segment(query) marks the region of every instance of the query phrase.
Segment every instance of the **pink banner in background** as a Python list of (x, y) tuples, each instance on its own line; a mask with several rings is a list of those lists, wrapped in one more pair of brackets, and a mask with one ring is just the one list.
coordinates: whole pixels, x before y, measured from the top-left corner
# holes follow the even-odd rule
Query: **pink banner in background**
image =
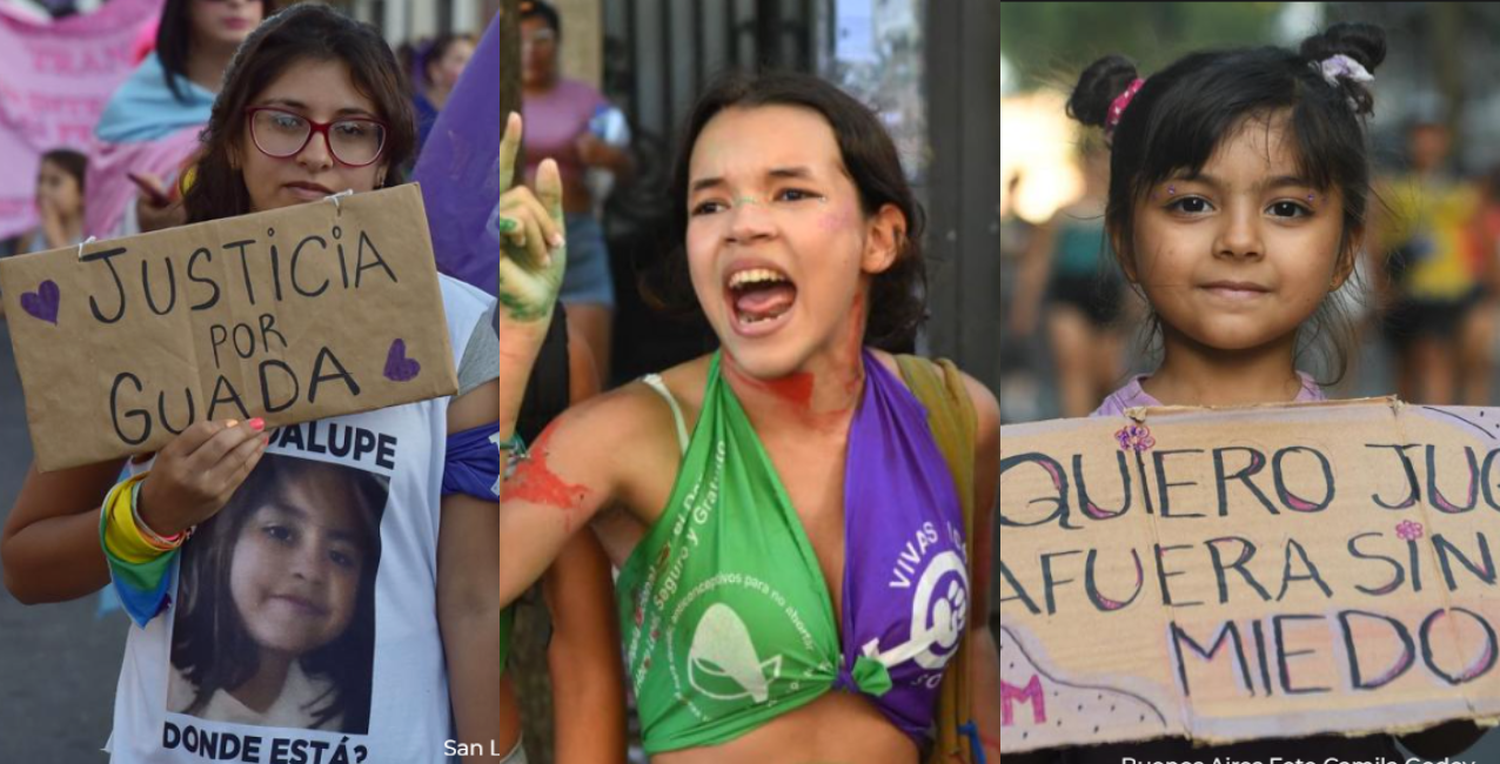
[(11, 236), (36, 226), (33, 193), (39, 155), (51, 149), (65, 147), (86, 151), (96, 122), (111, 94), (133, 70), (132, 47), (140, 28), (158, 17), (163, 0), (109, 0), (96, 12), (48, 22), (19, 14), (0, 3), (0, 169), (0, 239)]

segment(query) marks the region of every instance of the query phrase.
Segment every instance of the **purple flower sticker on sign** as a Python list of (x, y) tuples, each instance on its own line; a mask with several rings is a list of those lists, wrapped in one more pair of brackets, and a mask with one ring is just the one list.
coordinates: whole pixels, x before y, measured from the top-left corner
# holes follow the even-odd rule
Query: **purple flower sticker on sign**
[(38, 287), (37, 292), (26, 292), (21, 295), (20, 303), (24, 311), (34, 317), (52, 324), (57, 325), (60, 303), (60, 290), (57, 284), (51, 280), (44, 280)]
[(1153, 448), (1156, 440), (1151, 436), (1149, 428), (1143, 425), (1130, 425), (1116, 432), (1115, 436), (1119, 444), (1120, 449), (1124, 451), (1134, 451), (1138, 453)]
[(413, 379), (420, 373), (421, 365), (415, 360), (406, 357), (406, 347), (403, 339), (395, 339), (389, 350), (384, 372), (384, 376), (392, 381), (403, 382)]
[(1423, 537), (1424, 533), (1423, 526), (1419, 523), (1408, 520), (1402, 522), (1397, 526), (1396, 531), (1397, 536), (1403, 540), (1409, 541), (1413, 541)]

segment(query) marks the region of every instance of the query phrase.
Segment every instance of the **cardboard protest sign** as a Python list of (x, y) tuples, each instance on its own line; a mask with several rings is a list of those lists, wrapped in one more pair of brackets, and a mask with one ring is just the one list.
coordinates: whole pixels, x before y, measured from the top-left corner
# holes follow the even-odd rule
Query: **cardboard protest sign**
[(1215, 410), (1168, 408), (1136, 410), (1128, 417), (1057, 421), (1001, 429), (999, 605), (1003, 752), (1179, 736), (1210, 742), (1419, 728), (1458, 717), (1492, 718), (1500, 714), (1500, 599), (1495, 558), (1500, 551), (1500, 409), (1436, 408), (1373, 400)]
[(38, 466), (49, 471), (157, 449), (196, 420), (262, 417), (273, 427), (453, 394), (458, 384), (419, 188), (407, 186), (255, 214), (85, 245), (26, 256), (0, 260), (0, 293), (5, 303)]

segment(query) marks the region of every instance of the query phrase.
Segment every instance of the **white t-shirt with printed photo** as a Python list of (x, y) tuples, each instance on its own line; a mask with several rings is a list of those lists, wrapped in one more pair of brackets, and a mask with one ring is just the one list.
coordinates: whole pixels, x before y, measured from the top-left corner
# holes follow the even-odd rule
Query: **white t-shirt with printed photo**
[[(201, 529), (182, 550), (170, 607), (142, 628), (131, 624), (116, 694), (113, 734), (106, 747), (117, 764), (182, 764), (205, 761), (394, 764), (447, 762), (445, 743), (455, 737), (436, 601), (441, 489), (446, 450), (448, 397), (274, 430), (266, 458), (212, 522), (222, 524), (217, 531)], [(454, 279), (439, 277), (455, 364), (473, 363), (474, 353), (464, 354), (474, 332), (487, 330), (492, 297)], [(278, 696), (260, 711), (241, 701), (223, 685), (240, 682), (260, 664), (252, 656), (269, 642), (286, 649), (311, 650), (290, 662)], [(332, 475), (297, 486), (279, 475)], [(487, 380), (498, 375), (496, 367), (479, 374)], [(245, 634), (238, 642), (218, 635)]]

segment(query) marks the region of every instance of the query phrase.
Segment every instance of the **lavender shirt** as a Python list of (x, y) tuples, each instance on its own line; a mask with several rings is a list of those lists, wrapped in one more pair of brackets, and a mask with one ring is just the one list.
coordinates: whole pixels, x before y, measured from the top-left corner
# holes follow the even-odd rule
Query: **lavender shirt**
[(545, 94), (524, 97), (522, 113), (525, 124), (525, 158), (527, 179), (534, 178), (537, 167), (542, 159), (550, 157), (557, 161), (564, 186), (580, 183), (584, 169), (578, 156), (575, 143), (589, 128), (589, 122), (599, 108), (609, 104), (594, 87), (578, 81), (559, 78), (555, 86)]
[[(1096, 417), (1123, 414), (1127, 408), (1164, 405), (1143, 390), (1140, 383), (1150, 375), (1136, 375), (1130, 382), (1107, 397), (1100, 406), (1089, 416)], [(1326, 400), (1321, 389), (1311, 376), (1299, 371), (1302, 387), (1293, 402), (1314, 402)]]

